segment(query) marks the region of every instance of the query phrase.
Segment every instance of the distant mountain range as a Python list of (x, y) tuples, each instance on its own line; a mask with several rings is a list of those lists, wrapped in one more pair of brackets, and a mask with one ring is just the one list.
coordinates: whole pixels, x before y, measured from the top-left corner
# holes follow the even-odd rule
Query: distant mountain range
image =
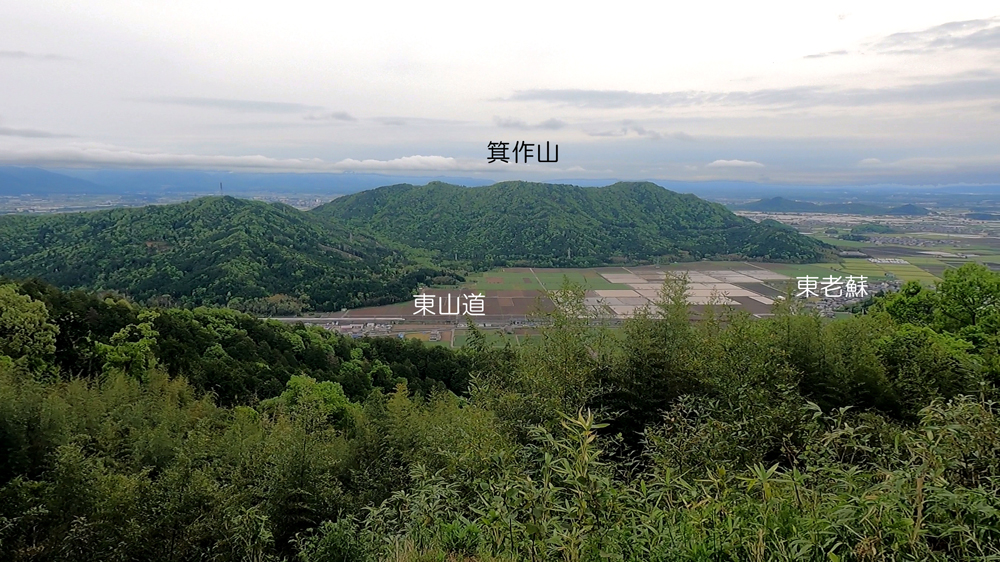
[(737, 216), (720, 205), (670, 191), (650, 183), (621, 183), (599, 188), (520, 182), (508, 182), (475, 188), (443, 184), (389, 186), (340, 198), (306, 213), (285, 205), (211, 196), (178, 204), (79, 213), (0, 216), (0, 275), (15, 278), (39, 277), (60, 287), (120, 291), (138, 300), (187, 305), (224, 304), (252, 311), (282, 306), (324, 311), (408, 300), (419, 284), (461, 279), (455, 269), (492, 267), (496, 265), (579, 266), (713, 258), (752, 259), (797, 262), (822, 260), (833, 248), (770, 220), (758, 223)]
[(818, 204), (810, 202), (792, 200), (781, 197), (774, 197), (736, 206), (735, 210), (742, 210), (762, 212), (817, 213), (866, 215), (912, 215), (917, 216), (927, 215), (932, 212), (925, 208), (911, 204), (907, 204), (891, 208), (867, 204), (847, 203)]
[[(84, 169), (44, 170), (38, 168), (0, 167), (0, 196), (32, 195), (117, 194), (190, 195), (194, 196), (219, 195), (221, 183), (223, 194), (271, 193), (280, 194), (326, 194), (336, 195), (356, 192), (403, 181), (424, 183), (445, 178), (420, 176), (391, 176), (376, 174), (350, 173), (253, 173), (189, 170), (153, 169), (134, 170), (124, 169)], [(491, 180), (476, 178), (447, 178), (451, 181), (473, 186), (491, 184)]]
[[(303, 194), (336, 196), (399, 183), (423, 184), (434, 181), (470, 186), (484, 186), (494, 183), (494, 178), (357, 173), (267, 173), (169, 169), (46, 169), (0, 166), (0, 196), (102, 194), (126, 195), (154, 201), (162, 197), (177, 199), (219, 194), (219, 184), (223, 183), (223, 192), (228, 195), (265, 194), (299, 195)], [(988, 201), (992, 205), (1000, 200), (1000, 185), (941, 185), (919, 186), (895, 185), (849, 185), (841, 186), (785, 185), (730, 181), (687, 181), (651, 180), (657, 184), (677, 193), (692, 193), (700, 197), (723, 202), (738, 199), (780, 197), (792, 199), (808, 194), (808, 200), (820, 203), (838, 203), (848, 200), (856, 200), (878, 206), (893, 207), (906, 203), (969, 207)], [(617, 178), (564, 178), (547, 182), (594, 187), (614, 184)]]
[(42, 196), (56, 194), (79, 194), (83, 193), (96, 194), (112, 191), (112, 189), (86, 180), (51, 172), (36, 168), (6, 167), (0, 167), (0, 196), (13, 196), (31, 194)]

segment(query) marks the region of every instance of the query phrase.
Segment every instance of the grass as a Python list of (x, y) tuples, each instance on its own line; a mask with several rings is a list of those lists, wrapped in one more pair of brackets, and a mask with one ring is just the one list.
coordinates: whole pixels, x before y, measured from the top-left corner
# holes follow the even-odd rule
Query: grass
[[(864, 276), (873, 281), (883, 280), (892, 277), (906, 281), (914, 280), (931, 283), (941, 279), (913, 264), (885, 264), (869, 262), (866, 258), (846, 258), (839, 264), (823, 264), (773, 265), (771, 269), (794, 278), (808, 275), (818, 277), (822, 279), (829, 277)], [(936, 260), (925, 262), (931, 264), (941, 263)]]
[[(531, 342), (540, 340), (541, 335), (530, 329), (531, 333), (523, 333), (527, 330), (523, 328), (516, 328), (514, 334), (505, 334), (501, 329), (487, 328), (481, 330), (485, 336), (487, 342), (495, 347), (503, 347), (508, 341), (513, 346), (519, 346)], [(454, 347), (458, 348), (466, 344), (469, 339), (469, 331), (464, 329), (456, 330)]]
[[(890, 273), (896, 278), (906, 281), (915, 280), (925, 282), (935, 282), (940, 278), (913, 264), (893, 264), (873, 263), (863, 258), (850, 258), (844, 260), (841, 269), (846, 275), (863, 275), (873, 280), (878, 280), (888, 278)], [(925, 265), (945, 265), (937, 260), (930, 259), (920, 262)], [(910, 258), (903, 258), (910, 262)]]
[[(504, 334), (500, 329), (483, 329), (482, 331), (485, 336), (487, 342), (496, 347), (501, 347), (509, 341), (513, 345), (518, 345), (517, 339), (511, 334)], [(469, 330), (456, 330), (454, 343), (454, 347), (460, 347), (465, 345), (469, 339)]]
[[(666, 271), (673, 270), (693, 270), (697, 271), (710, 270), (737, 270), (761, 268), (770, 269), (773, 264), (760, 262), (732, 261), (704, 261), (684, 262), (679, 262), (666, 265), (661, 265), (661, 269)], [(621, 273), (627, 273), (623, 269)]]
[(541, 269), (534, 269), (535, 275), (548, 290), (558, 289), (566, 279), (573, 283), (580, 285), (588, 289), (628, 289), (626, 284), (612, 283), (593, 270), (584, 269), (560, 272), (552, 272)]
[(870, 245), (869, 243), (849, 240), (844, 240), (826, 235), (821, 235), (815, 234), (810, 236), (824, 242), (838, 247), (847, 248), (862, 248)]
[(830, 276), (838, 277), (854, 273), (843, 270), (839, 264), (774, 264), (767, 268), (793, 278), (804, 276), (813, 276), (823, 278)]
[(437, 341), (430, 341), (430, 334), (428, 329), (424, 331), (407, 331), (405, 339), (416, 339), (421, 341), (426, 345), (437, 345), (449, 347), (453, 344), (449, 338), (451, 330), (440, 330), (441, 340)]
[[(502, 270), (494, 270), (468, 278), (464, 286), (471, 289), (479, 291), (514, 290), (539, 290), (543, 288), (537, 281), (534, 275), (529, 271), (519, 272), (513, 272)], [(491, 281), (500, 281), (498, 283)], [(524, 281), (528, 278), (528, 282)]]
[[(553, 271), (542, 268), (534, 268), (533, 272), (527, 270), (514, 272), (502, 269), (495, 270), (469, 277), (464, 285), (472, 290), (483, 291), (512, 290), (528, 290), (557, 289), (562, 285), (564, 277), (589, 289), (627, 289), (627, 285), (608, 282), (594, 269), (583, 269), (560, 271)], [(530, 279), (527, 283), (523, 279)], [(499, 283), (490, 281), (500, 281)]]
[(912, 264), (917, 265), (946, 265), (944, 261), (943, 263), (940, 259), (928, 256), (926, 257), (909, 257), (903, 258)]

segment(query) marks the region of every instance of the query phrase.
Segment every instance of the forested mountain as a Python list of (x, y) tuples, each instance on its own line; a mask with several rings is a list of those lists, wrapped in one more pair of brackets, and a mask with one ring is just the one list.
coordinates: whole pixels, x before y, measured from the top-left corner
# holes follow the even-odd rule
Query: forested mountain
[(790, 200), (782, 197), (774, 197), (736, 206), (735, 209), (742, 210), (764, 212), (813, 213), (872, 215), (926, 215), (931, 212), (926, 208), (911, 204), (890, 208), (874, 205), (854, 203), (842, 203), (818, 204), (810, 202)]
[(598, 188), (524, 182), (502, 182), (487, 187), (471, 188), (434, 182), (421, 187), (402, 183), (343, 197), (309, 211), (313, 216), (344, 221), (355, 226), (367, 228), (384, 239), (437, 251), (443, 257), (469, 261), (477, 265), (592, 266), (624, 261), (682, 260), (712, 257), (797, 261), (821, 261), (826, 245), (792, 231), (740, 218), (718, 204), (707, 202), (695, 196), (675, 193), (649, 182), (620, 183)]
[(891, 215), (912, 216), (921, 216), (930, 214), (930, 211), (926, 208), (911, 204), (907, 204), (889, 209), (885, 214)]
[(650, 183), (621, 183), (601, 188), (510, 182), (475, 189), (433, 182), (425, 186), (396, 185), (342, 198), (306, 213), (284, 205), (212, 196), (180, 204), (54, 215), (0, 216), (0, 275), (16, 279), (39, 277), (59, 287), (118, 292), (143, 303), (180, 306), (223, 305), (257, 314), (283, 315), (387, 304), (408, 299), (419, 284), (462, 276), (423, 265), (427, 254), (476, 268), (507, 264), (542, 266), (592, 266), (612, 263), (682, 260), (716, 257), (786, 261), (821, 261), (828, 246), (772, 221), (756, 223), (691, 195), (676, 194)]
[(205, 304), (228, 305), (254, 312), (289, 314), (303, 309), (328, 310), (396, 302), (407, 299), (419, 282), (436, 272), (418, 269), (401, 253), (349, 230), (335, 221), (321, 221), (289, 206), (222, 197), (210, 197), (179, 204), (57, 215), (0, 217), (0, 275), (16, 278), (40, 277), (58, 286), (118, 291), (140, 301), (197, 305)]

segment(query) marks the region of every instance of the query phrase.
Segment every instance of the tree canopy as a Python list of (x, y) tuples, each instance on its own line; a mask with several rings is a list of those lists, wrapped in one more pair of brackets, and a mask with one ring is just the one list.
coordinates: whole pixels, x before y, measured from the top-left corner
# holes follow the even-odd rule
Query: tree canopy
[(226, 197), (208, 197), (184, 203), (42, 216), (0, 216), (0, 275), (21, 279), (37, 276), (60, 287), (119, 292), (137, 301), (180, 306), (225, 305), (259, 314), (290, 315), (306, 310), (326, 311), (399, 302), (410, 298), (418, 284), (444, 273), (412, 262), (407, 256), (339, 223), (324, 221), (288, 206)]
[(830, 246), (791, 230), (738, 217), (724, 207), (689, 194), (675, 193), (649, 182), (621, 183), (599, 188), (525, 182), (502, 182), (486, 187), (469, 188), (436, 182), (423, 186), (403, 185), (388, 186), (343, 197), (309, 211), (312, 215), (370, 229), (379, 238), (437, 252), (440, 258), (464, 260), (483, 267), (504, 265), (586, 267), (613, 263), (682, 260), (722, 257), (779, 261), (821, 261)]
[(686, 281), (668, 277), (657, 305), (613, 328), (585, 314), (582, 288), (567, 283), (549, 296), (559, 305), (548, 313), (539, 339), (494, 348), (473, 325), (469, 346), (458, 351), (385, 339), (353, 341), (316, 329), (265, 322), (229, 309), (148, 307), (78, 292), (66, 293), (36, 282), (0, 287), (0, 304), (17, 312), (3, 318), (0, 342), (0, 549), (6, 561), (258, 561), (281, 562), (467, 561), (834, 560), (982, 560), (1000, 557), (1000, 435), (997, 334), (983, 331), (993, 319), (997, 274), (969, 266), (939, 286), (879, 297), (865, 314), (829, 321), (786, 300), (764, 319), (713, 307), (694, 316), (685, 299)]

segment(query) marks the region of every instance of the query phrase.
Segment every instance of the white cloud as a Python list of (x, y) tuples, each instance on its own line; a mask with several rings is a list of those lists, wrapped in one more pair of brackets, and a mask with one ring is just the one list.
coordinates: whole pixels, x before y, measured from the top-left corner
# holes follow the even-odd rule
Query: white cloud
[(472, 160), (432, 155), (416, 155), (387, 160), (368, 159), (364, 160), (348, 159), (332, 162), (316, 158), (282, 159), (258, 155), (231, 156), (223, 155), (202, 155), (140, 152), (124, 149), (81, 147), (66, 147), (55, 149), (12, 150), (0, 151), (0, 163), (37, 166), (153, 168), (166, 168), (322, 172), (355, 171), (471, 171), (492, 170), (485, 161)]
[(372, 159), (362, 160), (348, 159), (342, 160), (332, 165), (334, 169), (356, 171), (459, 171), (492, 170), (485, 161), (475, 161), (461, 160), (449, 157), (415, 155), (389, 160), (376, 160)]
[(47, 53), (31, 53), (23, 51), (0, 50), (0, 59), (14, 59), (36, 61), (76, 61), (74, 58), (62, 55)]
[(56, 133), (32, 129), (19, 129), (0, 126), (0, 136), (4, 136), (28, 138), (67, 138), (73, 135), (69, 135)]
[(219, 109), (241, 112), (280, 113), (293, 113), (305, 111), (322, 110), (322, 107), (297, 103), (234, 99), (227, 99), (200, 97), (153, 97), (141, 101), (159, 104), (185, 106), (198, 108)]
[(335, 111), (337, 112), (317, 113), (312, 113), (305, 116), (304, 119), (314, 121), (328, 121), (332, 120), (339, 121), (357, 121), (357, 118), (346, 112), (342, 111)]
[(876, 159), (870, 159), (862, 160), (861, 163), (865, 163), (869, 166), (910, 171), (944, 171), (956, 169), (960, 164), (973, 165), (985, 163), (989, 163), (991, 159), (971, 158), (938, 158), (918, 157), (898, 160), (891, 162), (882, 162)]
[(541, 122), (535, 125), (531, 125), (524, 121), (510, 117), (502, 118), (498, 116), (494, 116), (494, 122), (497, 126), (502, 128), (523, 129), (540, 129), (557, 130), (566, 127), (567, 123), (559, 119), (551, 118)]
[(867, 158), (858, 162), (858, 165), (862, 167), (873, 167), (882, 165), (882, 161), (876, 158)]
[(706, 167), (721, 168), (762, 168), (765, 166), (758, 162), (753, 161), (735, 160), (716, 160), (706, 165)]
[(887, 53), (901, 53), (910, 54), (952, 49), (975, 49), (992, 50), (1000, 46), (1000, 16), (982, 19), (950, 22), (919, 31), (894, 33), (872, 45), (875, 50)]

